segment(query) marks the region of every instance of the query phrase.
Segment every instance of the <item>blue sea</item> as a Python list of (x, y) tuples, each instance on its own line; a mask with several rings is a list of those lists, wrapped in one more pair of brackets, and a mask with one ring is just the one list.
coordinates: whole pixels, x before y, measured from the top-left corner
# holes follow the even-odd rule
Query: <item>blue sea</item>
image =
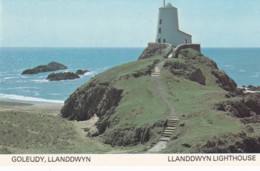
[[(69, 96), (75, 90), (95, 75), (115, 66), (137, 60), (143, 49), (144, 48), (0, 48), (0, 100), (36, 103), (63, 103)], [(202, 53), (217, 62), (220, 69), (223, 70), (236, 81), (239, 86), (246, 85), (260, 85), (260, 48), (203, 48)], [(53, 82), (46, 80), (46, 76), (51, 73), (44, 73), (33, 75), (21, 75), (23, 70), (40, 65), (47, 64), (52, 61), (59, 62), (69, 67), (66, 71), (70, 71), (74, 72), (78, 69), (87, 69), (92, 71), (80, 77), (80, 79), (73, 80)]]

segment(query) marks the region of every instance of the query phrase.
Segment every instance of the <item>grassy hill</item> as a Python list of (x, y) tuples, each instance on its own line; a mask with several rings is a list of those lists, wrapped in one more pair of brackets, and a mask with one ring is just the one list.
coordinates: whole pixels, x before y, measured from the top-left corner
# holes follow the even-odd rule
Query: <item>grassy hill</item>
[[(166, 112), (167, 105), (165, 101), (174, 107), (179, 118), (180, 122), (167, 147), (161, 152), (207, 152), (207, 142), (218, 139), (215, 137), (227, 137), (227, 135), (239, 135), (245, 132), (247, 125), (241, 122), (241, 118), (233, 117), (230, 111), (220, 110), (216, 109), (216, 104), (239, 99), (243, 99), (245, 95), (237, 89), (236, 83), (223, 72), (218, 70), (217, 66), (214, 61), (191, 49), (183, 49), (177, 58), (165, 59), (159, 54), (151, 55), (147, 58), (141, 59), (135, 62), (116, 67), (98, 75), (90, 81), (75, 91), (65, 103), (65, 105), (61, 111), (63, 117), (73, 120), (85, 120), (97, 115), (99, 119), (96, 125), (98, 131), (90, 136), (100, 137), (102, 143), (109, 144), (113, 147), (131, 147), (135, 150), (136, 144), (144, 148), (139, 149), (145, 151), (151, 146), (158, 141), (166, 125), (169, 113)], [(151, 76), (155, 66), (163, 61), (164, 64), (161, 70), (160, 82), (158, 86), (152, 81)], [(236, 144), (236, 137), (232, 140), (228, 141), (228, 145), (221, 147), (227, 152), (230, 150), (229, 145)], [(259, 101), (255, 100), (257, 108), (254, 112), (259, 116)], [(157, 91), (159, 85), (160, 87), (160, 92)], [(260, 143), (256, 139), (255, 144)], [(248, 138), (247, 133), (245, 138)]]
[[(182, 49), (177, 58), (166, 59), (157, 51), (146, 56), (142, 54), (139, 60), (110, 69), (96, 76), (76, 90), (66, 101), (60, 112), (62, 117), (45, 114), (41, 112), (0, 111), (0, 153), (143, 153), (158, 142), (166, 126), (169, 115), (173, 113), (179, 118), (179, 122), (166, 147), (159, 152), (167, 153), (244, 152), (260, 152), (260, 94), (245, 94), (236, 88), (236, 83), (223, 72), (219, 70), (215, 62), (192, 49)], [(160, 76), (155, 78), (151, 76), (155, 67), (160, 66)], [(96, 122), (91, 123), (94, 118), (98, 118)], [(144, 52), (150, 52), (148, 47)]]

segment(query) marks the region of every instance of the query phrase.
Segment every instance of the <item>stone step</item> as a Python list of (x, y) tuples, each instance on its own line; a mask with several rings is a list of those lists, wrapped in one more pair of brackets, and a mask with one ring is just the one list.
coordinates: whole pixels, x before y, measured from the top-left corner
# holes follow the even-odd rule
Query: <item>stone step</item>
[(167, 124), (178, 124), (180, 122), (171, 121), (167, 121)]
[(168, 130), (170, 129), (166, 130), (165, 128), (164, 132), (168, 132), (172, 133), (176, 130), (170, 130), (172, 129)]
[(177, 121), (167, 121), (167, 123), (180, 123)]
[(153, 74), (150, 76), (161, 76), (161, 74)]
[(175, 127), (166, 127), (165, 130), (175, 130), (177, 128)]
[(165, 134), (170, 135), (174, 132), (163, 132), (163, 136), (164, 134), (167, 135)]
[(167, 134), (170, 135), (174, 132), (163, 132), (163, 134)]
[(175, 124), (167, 123), (167, 127), (177, 127), (178, 124)]
[(172, 136), (167, 134), (167, 135), (164, 134), (161, 136), (166, 137), (170, 137)]
[(174, 116), (169, 116), (168, 120), (175, 120), (179, 121), (179, 119)]
[(167, 132), (168, 131), (164, 131), (163, 134), (168, 134), (172, 135), (173, 133), (173, 131)]
[(164, 130), (163, 133), (169, 133), (171, 134), (175, 131), (173, 130)]
[(174, 131), (166, 132), (168, 131), (164, 131), (163, 134), (172, 134), (173, 132)]
[(176, 130), (174, 129), (167, 129), (167, 128), (163, 131), (172, 131), (172, 132)]
[(177, 119), (170, 119), (172, 118), (168, 119), (167, 121), (174, 122), (179, 122), (181, 120)]
[(162, 137), (158, 140), (161, 141), (169, 141), (171, 139), (167, 137)]

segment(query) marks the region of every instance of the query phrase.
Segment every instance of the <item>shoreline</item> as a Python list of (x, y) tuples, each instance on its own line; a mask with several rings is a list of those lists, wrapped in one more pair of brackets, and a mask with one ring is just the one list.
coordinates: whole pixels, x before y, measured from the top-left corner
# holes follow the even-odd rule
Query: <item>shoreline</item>
[(0, 100), (0, 111), (4, 112), (11, 111), (25, 112), (30, 113), (37, 114), (41, 113), (42, 114), (55, 115), (59, 115), (60, 113), (61, 107), (62, 109), (63, 104), (51, 103), (36, 103), (18, 102), (14, 102), (10, 101)]

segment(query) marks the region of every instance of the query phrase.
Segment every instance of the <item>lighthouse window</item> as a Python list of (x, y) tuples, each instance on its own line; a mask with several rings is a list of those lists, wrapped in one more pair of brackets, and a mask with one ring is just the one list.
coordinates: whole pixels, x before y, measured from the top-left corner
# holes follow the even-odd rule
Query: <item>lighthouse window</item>
[(160, 27), (158, 32), (161, 33), (161, 29)]
[(163, 39), (163, 43), (166, 43), (166, 39)]
[(159, 37), (158, 42), (159, 43), (161, 43), (161, 39)]
[(160, 19), (159, 24), (162, 24), (162, 19)]

